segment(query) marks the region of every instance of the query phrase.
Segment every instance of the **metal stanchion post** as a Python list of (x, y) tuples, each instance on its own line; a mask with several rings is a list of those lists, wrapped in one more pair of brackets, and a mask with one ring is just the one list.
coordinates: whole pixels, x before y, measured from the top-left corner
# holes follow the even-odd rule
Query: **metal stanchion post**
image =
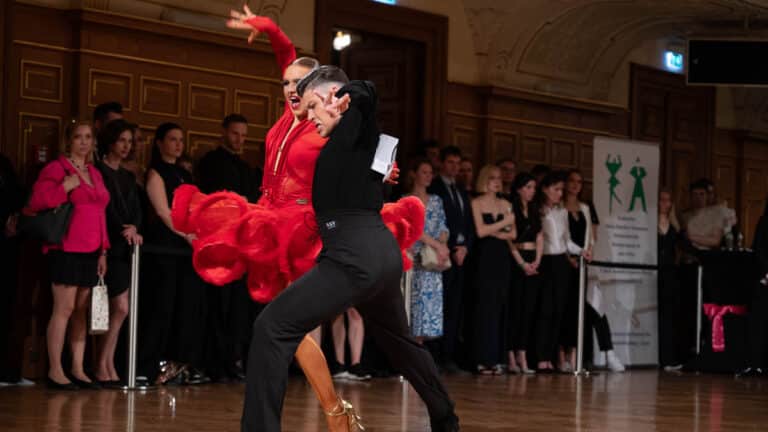
[(584, 330), (585, 299), (586, 275), (586, 268), (584, 256), (579, 256), (579, 285), (578, 308), (577, 347), (577, 362), (574, 374), (578, 376), (588, 375), (588, 371), (586, 371), (583, 365)]
[(700, 354), (701, 346), (702, 315), (703, 301), (703, 289), (702, 285), (703, 279), (703, 267), (700, 263), (697, 269), (697, 299), (696, 308), (697, 306), (696, 315), (696, 341), (695, 339), (696, 355)]
[(412, 286), (412, 270), (408, 270), (402, 274), (401, 283), (401, 290), (403, 294), (404, 301), (404, 305), (406, 313), (407, 320), (410, 326), (411, 320), (411, 304), (410, 302)]
[(127, 385), (123, 388), (126, 390), (145, 390), (149, 387), (144, 386), (136, 387), (136, 358), (137, 336), (137, 320), (138, 312), (140, 257), (140, 246), (135, 244), (133, 250), (131, 266), (131, 279), (129, 295), (129, 313), (128, 320), (129, 330), (128, 339), (127, 362), (128, 368)]

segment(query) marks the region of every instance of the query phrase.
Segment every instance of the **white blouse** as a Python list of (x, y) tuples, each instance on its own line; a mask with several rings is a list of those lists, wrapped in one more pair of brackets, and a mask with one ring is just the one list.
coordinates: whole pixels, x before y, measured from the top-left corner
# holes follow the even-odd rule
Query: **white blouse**
[(556, 207), (545, 210), (545, 215), (542, 220), (543, 244), (543, 255), (559, 255), (567, 253), (575, 255), (581, 254), (582, 249), (572, 241), (570, 236), (567, 210), (562, 207)]

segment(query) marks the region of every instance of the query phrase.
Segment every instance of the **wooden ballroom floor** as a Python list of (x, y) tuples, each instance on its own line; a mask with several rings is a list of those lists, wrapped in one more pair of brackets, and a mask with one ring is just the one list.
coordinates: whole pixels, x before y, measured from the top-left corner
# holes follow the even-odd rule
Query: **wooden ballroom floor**
[[(703, 431), (768, 431), (768, 379), (738, 379), (723, 375), (674, 375), (648, 371), (636, 371), (623, 374), (604, 374), (583, 378), (569, 376), (449, 377), (446, 383), (456, 403), (464, 432), (497, 431)], [(40, 386), (25, 388), (0, 388), (0, 430), (7, 432), (28, 431), (71, 431), (75, 432), (108, 431), (238, 431), (243, 391), (241, 384), (217, 384), (191, 387), (168, 387), (144, 393), (128, 393), (104, 390), (99, 391), (55, 392)], [(429, 430), (426, 411), (415, 393), (396, 379), (385, 379), (362, 383), (338, 383), (340, 392), (358, 407), (369, 432), (420, 432)], [(324, 419), (311, 391), (302, 378), (292, 378), (288, 390), (283, 423), (285, 431), (308, 432), (324, 431)]]

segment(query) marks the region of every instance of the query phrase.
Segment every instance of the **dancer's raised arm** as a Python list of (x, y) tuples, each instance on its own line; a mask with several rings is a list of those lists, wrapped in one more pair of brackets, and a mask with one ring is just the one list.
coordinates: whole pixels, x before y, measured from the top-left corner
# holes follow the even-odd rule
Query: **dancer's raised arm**
[(296, 58), (296, 53), (294, 45), (284, 32), (270, 18), (254, 15), (246, 4), (242, 12), (231, 10), (230, 14), (231, 19), (227, 21), (227, 27), (235, 29), (246, 30), (250, 31), (248, 38), (248, 43), (252, 43), (255, 38), (261, 33), (265, 33), (268, 37), (275, 53), (276, 59), (282, 73)]

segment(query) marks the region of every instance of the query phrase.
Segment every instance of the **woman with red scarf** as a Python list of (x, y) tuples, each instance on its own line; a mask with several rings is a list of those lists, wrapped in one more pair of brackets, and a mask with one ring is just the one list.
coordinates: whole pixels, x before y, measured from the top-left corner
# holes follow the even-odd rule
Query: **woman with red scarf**
[[(248, 271), (248, 287), (253, 300), (264, 303), (269, 302), (292, 281), (300, 277), (313, 266), (321, 247), (311, 203), (312, 182), (317, 158), (327, 139), (320, 136), (310, 121), (296, 91), (297, 82), (319, 65), (316, 60), (304, 57), (296, 59), (294, 46), (284, 33), (270, 19), (253, 15), (246, 6), (243, 13), (233, 11), (228, 27), (250, 30), (249, 43), (261, 32), (268, 35), (283, 75), (283, 89), (286, 105), (284, 113), (266, 135), (263, 194), (257, 205), (249, 205), (243, 197), (223, 191), (206, 196), (190, 185), (180, 188), (175, 195), (173, 210), (174, 225), (178, 230), (195, 234), (193, 262), (198, 273), (208, 282), (220, 285), (236, 280)], [(298, 348), (296, 357), (327, 415), (329, 428), (333, 431), (345, 431), (357, 426), (359, 419), (351, 406), (336, 395), (323, 353), (313, 339), (307, 335)], [(401, 243), (413, 243), (423, 229), (423, 210), (406, 202), (386, 206), (382, 213)], [(408, 220), (417, 221), (412, 227)]]

